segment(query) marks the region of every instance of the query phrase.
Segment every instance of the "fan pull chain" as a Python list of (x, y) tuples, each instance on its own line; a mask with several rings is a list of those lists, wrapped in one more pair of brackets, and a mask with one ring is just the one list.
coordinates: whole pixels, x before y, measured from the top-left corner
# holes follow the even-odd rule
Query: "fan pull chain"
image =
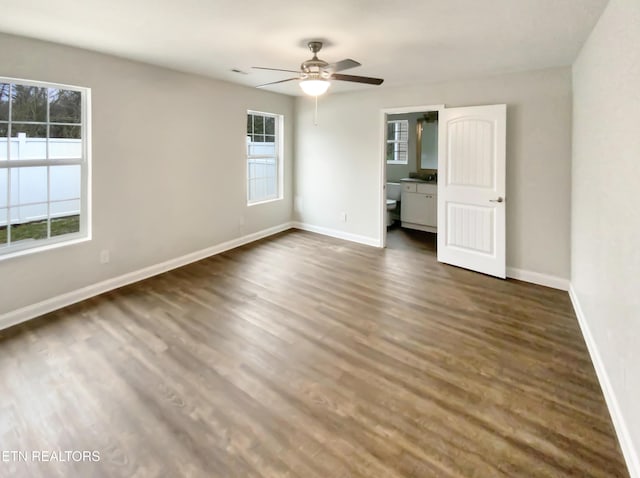
[(314, 121), (314, 125), (317, 126), (318, 124), (318, 96), (315, 96), (315, 102)]

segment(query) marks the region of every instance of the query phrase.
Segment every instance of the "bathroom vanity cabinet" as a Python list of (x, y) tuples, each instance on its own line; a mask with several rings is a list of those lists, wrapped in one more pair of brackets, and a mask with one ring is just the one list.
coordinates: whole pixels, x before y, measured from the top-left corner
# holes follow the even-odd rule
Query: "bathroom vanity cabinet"
[(432, 183), (403, 181), (402, 186), (401, 209), (401, 217), (402, 227), (421, 230), (429, 232), (437, 232), (437, 185)]

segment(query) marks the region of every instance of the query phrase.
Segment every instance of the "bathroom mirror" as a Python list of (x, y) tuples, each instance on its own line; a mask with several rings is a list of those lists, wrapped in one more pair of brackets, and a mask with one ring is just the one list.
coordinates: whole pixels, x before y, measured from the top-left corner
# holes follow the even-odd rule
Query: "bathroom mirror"
[(417, 119), (417, 146), (416, 144), (418, 170), (429, 172), (436, 172), (438, 165), (438, 111), (424, 113), (423, 116)]

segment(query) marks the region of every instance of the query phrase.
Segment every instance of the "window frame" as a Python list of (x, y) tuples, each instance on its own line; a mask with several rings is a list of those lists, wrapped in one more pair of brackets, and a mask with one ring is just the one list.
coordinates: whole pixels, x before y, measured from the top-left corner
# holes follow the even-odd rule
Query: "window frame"
[[(0, 245), (0, 261), (91, 240), (92, 236), (91, 203), (91, 92), (91, 88), (65, 84), (0, 76), (0, 83), (16, 84), (21, 86), (76, 91), (81, 94), (81, 115), (80, 119), (81, 153), (81, 158), (46, 159), (25, 159), (19, 160), (10, 158), (11, 128), (11, 123), (30, 123), (26, 121), (15, 121), (9, 116), (7, 123), (7, 160), (0, 159), (0, 170), (7, 170), (7, 226), (11, 224), (11, 206), (10, 202), (11, 186), (10, 173), (12, 168), (31, 167), (47, 167), (47, 235), (50, 236), (51, 208), (51, 189), (50, 166), (80, 165), (80, 196), (79, 231), (56, 236), (15, 243), (6, 245)], [(48, 102), (46, 120), (43, 124), (47, 126), (47, 157), (50, 120)], [(10, 238), (11, 228), (7, 227), (8, 238)]]
[[(387, 128), (386, 130), (388, 135), (388, 127), (390, 123), (398, 123), (406, 125), (407, 137), (406, 141), (399, 139), (392, 138), (386, 137), (386, 148), (390, 144), (398, 145), (403, 143), (406, 144), (406, 159), (402, 160), (396, 159), (398, 151), (394, 145), (394, 160), (386, 160), (386, 164), (396, 164), (407, 165), (409, 158), (409, 138), (410, 134), (409, 127), (409, 119), (388, 119), (387, 122)], [(386, 150), (385, 155), (386, 157)]]
[[(284, 149), (283, 145), (284, 141), (284, 116), (280, 114), (255, 110), (247, 110), (245, 117), (245, 141), (246, 145), (245, 154), (245, 182), (247, 206), (253, 206), (281, 200), (284, 198), (283, 189), (283, 153)], [(248, 135), (246, 129), (246, 123), (249, 115), (257, 115), (274, 118), (275, 155), (249, 155), (249, 141), (247, 141)], [(275, 181), (276, 191), (275, 195), (254, 200), (250, 199), (250, 183), (251, 179), (249, 175), (250, 170), (249, 163), (251, 159), (266, 159), (275, 157), (276, 172)]]

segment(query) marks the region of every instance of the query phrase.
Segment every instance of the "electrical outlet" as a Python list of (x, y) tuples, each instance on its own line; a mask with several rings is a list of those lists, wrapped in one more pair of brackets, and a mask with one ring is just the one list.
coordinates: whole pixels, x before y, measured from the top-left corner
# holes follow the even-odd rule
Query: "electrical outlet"
[(341, 212), (341, 217), (340, 215), (342, 222), (347, 222), (347, 213), (345, 212)]
[(99, 255), (99, 260), (101, 264), (106, 264), (110, 262), (110, 251), (107, 249), (103, 250), (102, 250)]

